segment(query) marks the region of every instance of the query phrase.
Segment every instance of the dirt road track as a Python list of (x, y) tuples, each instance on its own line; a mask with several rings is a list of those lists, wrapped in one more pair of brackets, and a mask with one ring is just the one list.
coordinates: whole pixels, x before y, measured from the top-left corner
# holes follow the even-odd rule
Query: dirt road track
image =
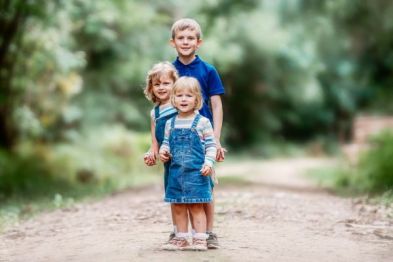
[(158, 248), (167, 238), (170, 229), (169, 208), (167, 204), (163, 203), (161, 185), (123, 192), (94, 203), (79, 204), (74, 207), (40, 215), (8, 230), (0, 236), (0, 261), (40, 262), (45, 261), (167, 261), (307, 261), (393, 261), (393, 219), (387, 216), (388, 212), (383, 207), (368, 205), (360, 200), (356, 201), (335, 196), (315, 186), (301, 175), (308, 169), (329, 164), (329, 160), (308, 158), (261, 161), (250, 161), (220, 163), (217, 173), (222, 183), (216, 187), (216, 228), (222, 248), (205, 252), (174, 252), (162, 251)]

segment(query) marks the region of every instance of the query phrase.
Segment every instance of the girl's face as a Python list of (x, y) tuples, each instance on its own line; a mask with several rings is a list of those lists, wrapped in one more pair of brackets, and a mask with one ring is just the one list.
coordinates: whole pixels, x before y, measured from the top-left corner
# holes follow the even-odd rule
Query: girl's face
[(196, 101), (196, 96), (189, 90), (185, 89), (181, 89), (176, 92), (174, 100), (174, 105), (178, 110), (180, 115), (181, 114), (191, 114), (195, 111)]
[(173, 79), (167, 74), (166, 74), (156, 78), (152, 79), (152, 84), (153, 88), (152, 90), (154, 95), (158, 100), (161, 104), (168, 102), (170, 98), (170, 94), (174, 83)]

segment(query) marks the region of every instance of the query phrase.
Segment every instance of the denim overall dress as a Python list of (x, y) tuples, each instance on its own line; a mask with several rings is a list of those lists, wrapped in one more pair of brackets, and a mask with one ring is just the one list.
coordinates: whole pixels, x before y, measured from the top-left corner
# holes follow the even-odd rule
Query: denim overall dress
[[(156, 139), (160, 147), (164, 139), (165, 127), (167, 120), (177, 115), (177, 112), (175, 112), (166, 116), (160, 118), (159, 111), (159, 107), (158, 105), (154, 108), (155, 120), (155, 133)], [(169, 171), (170, 159), (168, 162), (164, 163), (164, 189), (165, 191), (168, 183), (168, 177)]]
[(172, 156), (169, 171), (168, 183), (165, 194), (165, 201), (172, 203), (206, 203), (212, 201), (212, 190), (209, 176), (203, 176), (201, 173), (201, 169), (204, 163), (205, 157), (205, 151), (199, 136), (197, 132), (196, 127), (201, 116), (197, 114), (193, 121), (191, 128), (175, 128), (175, 116), (171, 120), (171, 131), (169, 137), (169, 143)]

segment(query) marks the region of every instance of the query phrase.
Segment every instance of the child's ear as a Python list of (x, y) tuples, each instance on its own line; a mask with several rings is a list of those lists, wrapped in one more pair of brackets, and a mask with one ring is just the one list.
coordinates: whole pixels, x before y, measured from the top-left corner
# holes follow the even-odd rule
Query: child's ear
[(203, 44), (203, 40), (202, 39), (198, 39), (197, 44), (197, 48), (198, 48)]
[(169, 43), (174, 49), (175, 47), (175, 43), (173, 39), (170, 39)]

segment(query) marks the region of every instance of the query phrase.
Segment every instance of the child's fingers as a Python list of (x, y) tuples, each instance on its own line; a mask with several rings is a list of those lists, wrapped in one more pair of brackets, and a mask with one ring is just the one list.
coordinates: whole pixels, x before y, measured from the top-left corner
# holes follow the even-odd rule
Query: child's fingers
[(211, 167), (207, 166), (203, 166), (201, 170), (201, 174), (204, 176), (208, 176), (211, 172)]
[(225, 152), (226, 152), (228, 151), (224, 148), (219, 148), (217, 151), (216, 161), (219, 162), (220, 162), (224, 161), (225, 157)]
[(160, 155), (160, 160), (163, 162), (167, 162), (169, 159), (169, 157), (164, 155)]

